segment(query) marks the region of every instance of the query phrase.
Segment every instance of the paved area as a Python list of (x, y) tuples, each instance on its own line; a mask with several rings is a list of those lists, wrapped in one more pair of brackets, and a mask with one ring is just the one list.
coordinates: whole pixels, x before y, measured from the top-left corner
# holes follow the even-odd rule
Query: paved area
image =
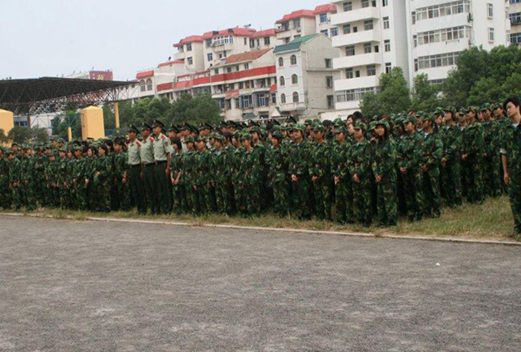
[(361, 351), (521, 351), (521, 247), (357, 238), (349, 237), (116, 223), (82, 222), (0, 216), (0, 351)]

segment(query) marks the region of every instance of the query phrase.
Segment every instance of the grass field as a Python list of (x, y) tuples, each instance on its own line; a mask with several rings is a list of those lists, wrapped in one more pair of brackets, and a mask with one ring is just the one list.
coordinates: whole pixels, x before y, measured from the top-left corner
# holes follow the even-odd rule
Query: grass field
[(84, 220), (89, 217), (107, 217), (155, 220), (164, 220), (184, 222), (196, 225), (209, 224), (225, 224), (246, 226), (285, 228), (355, 232), (369, 232), (377, 235), (384, 234), (438, 236), (443, 236), (473, 239), (509, 240), (513, 221), (509, 202), (507, 197), (490, 199), (480, 205), (472, 205), (468, 204), (455, 209), (445, 209), (440, 219), (425, 219), (419, 222), (410, 223), (405, 219), (401, 219), (398, 226), (386, 228), (375, 227), (367, 228), (356, 225), (343, 226), (330, 222), (314, 220), (308, 221), (301, 221), (290, 218), (283, 218), (270, 214), (252, 218), (232, 217), (221, 215), (209, 215), (197, 217), (186, 215), (152, 216), (141, 216), (134, 212), (95, 213), (53, 209), (43, 209), (27, 214)]

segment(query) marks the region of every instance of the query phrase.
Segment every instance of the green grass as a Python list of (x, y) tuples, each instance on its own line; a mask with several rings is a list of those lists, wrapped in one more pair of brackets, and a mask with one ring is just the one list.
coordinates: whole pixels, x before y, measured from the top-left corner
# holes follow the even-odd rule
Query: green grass
[(413, 235), (478, 239), (509, 240), (512, 229), (513, 220), (507, 196), (502, 198), (490, 199), (480, 205), (472, 205), (468, 204), (455, 209), (445, 209), (440, 219), (426, 219), (419, 222), (410, 223), (405, 219), (401, 219), (398, 226), (387, 228), (372, 227), (367, 228), (357, 225), (345, 226), (330, 222), (315, 220), (305, 221), (289, 218), (281, 218), (272, 214), (267, 214), (252, 218), (232, 217), (213, 214), (196, 217), (187, 215), (151, 216), (149, 215), (143, 216), (133, 212), (97, 213), (56, 209), (42, 209), (32, 212), (27, 212), (23, 214), (32, 215), (47, 216), (62, 219), (84, 220), (90, 217), (105, 217), (128, 219), (161, 220), (190, 223), (194, 225), (215, 224), (226, 224), (244, 226), (284, 228), (351, 232), (369, 232), (377, 235), (386, 234)]

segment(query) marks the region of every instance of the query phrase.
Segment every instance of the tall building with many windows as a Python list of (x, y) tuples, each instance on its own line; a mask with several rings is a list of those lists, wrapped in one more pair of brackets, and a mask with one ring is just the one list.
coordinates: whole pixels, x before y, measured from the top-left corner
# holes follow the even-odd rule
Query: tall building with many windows
[(332, 16), (332, 24), (338, 27), (338, 36), (333, 38), (333, 45), (341, 50), (341, 57), (334, 60), (334, 66), (339, 72), (339, 78), (335, 82), (336, 109), (342, 112), (352, 112), (359, 108), (360, 101), (366, 93), (377, 91), (379, 84), (379, 76), (395, 67), (401, 67), (408, 82), (412, 83), (418, 74), (426, 73), (431, 81), (440, 82), (447, 78), (449, 71), (455, 67), (457, 58), (461, 52), (473, 46), (480, 46), (488, 50), (499, 45), (506, 45), (510, 42), (507, 34), (510, 28), (510, 22), (507, 16), (508, 0), (344, 0), (335, 2), (338, 12)]
[(439, 82), (447, 78), (449, 71), (455, 67), (457, 59), (461, 52), (473, 46), (480, 46), (487, 50), (499, 45), (505, 45), (510, 42), (507, 33), (510, 27), (507, 15), (508, 3), (504, 0), (463, 0), (453, 1), (414, 0), (407, 3), (409, 30), (408, 36), (410, 61), (409, 74), (412, 78), (421, 73), (427, 74), (430, 81)]
[(509, 17), (511, 26), (511, 30), (509, 35), (510, 37), (510, 42), (513, 44), (521, 45), (521, 0), (508, 0), (510, 4), (509, 9)]
[(336, 109), (340, 112), (351, 112), (358, 109), (361, 98), (368, 92), (376, 92), (379, 85), (379, 77), (382, 73), (389, 72), (392, 67), (401, 67), (407, 74), (409, 62), (407, 45), (406, 10), (405, 0), (350, 0), (348, 1), (335, 1), (337, 8), (337, 13), (332, 16), (332, 23), (339, 28), (338, 36), (333, 38), (333, 46), (340, 49), (340, 57), (333, 60), (333, 67), (338, 71), (338, 78), (335, 82)]

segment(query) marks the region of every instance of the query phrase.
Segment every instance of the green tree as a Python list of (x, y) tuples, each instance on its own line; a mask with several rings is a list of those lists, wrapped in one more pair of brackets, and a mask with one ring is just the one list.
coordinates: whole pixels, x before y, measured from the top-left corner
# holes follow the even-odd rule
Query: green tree
[(372, 117), (375, 115), (386, 114), (400, 113), (408, 110), (411, 104), (410, 93), (401, 68), (395, 67), (389, 73), (385, 73), (380, 76), (380, 91), (375, 94), (366, 94), (362, 100), (361, 108), (362, 112), (365, 116)]
[(7, 143), (9, 139), (8, 138), (3, 129), (0, 129), (0, 144), (4, 144)]
[(27, 127), (18, 126), (14, 126), (8, 134), (8, 139), (18, 144), (23, 144), (29, 142), (29, 141), (31, 137), (31, 129)]
[(439, 86), (432, 85), (428, 80), (428, 76), (425, 74), (420, 74), (415, 77), (414, 83), (414, 90), (412, 94), (412, 98), (411, 109), (418, 111), (432, 111), (442, 104), (441, 100), (437, 97), (440, 90)]

